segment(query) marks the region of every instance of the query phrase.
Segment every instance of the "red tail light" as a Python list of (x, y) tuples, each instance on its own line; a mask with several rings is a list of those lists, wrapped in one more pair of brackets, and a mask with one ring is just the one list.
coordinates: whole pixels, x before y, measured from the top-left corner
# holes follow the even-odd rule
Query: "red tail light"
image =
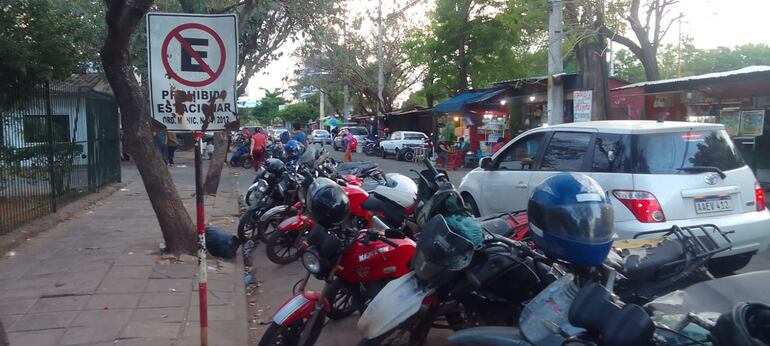
[(614, 190), (613, 195), (631, 211), (638, 221), (646, 223), (664, 222), (666, 220), (662, 209), (656, 197), (651, 193), (645, 191), (627, 190)]
[(766, 207), (765, 196), (764, 191), (760, 184), (757, 182), (755, 182), (755, 199), (756, 211), (763, 211)]

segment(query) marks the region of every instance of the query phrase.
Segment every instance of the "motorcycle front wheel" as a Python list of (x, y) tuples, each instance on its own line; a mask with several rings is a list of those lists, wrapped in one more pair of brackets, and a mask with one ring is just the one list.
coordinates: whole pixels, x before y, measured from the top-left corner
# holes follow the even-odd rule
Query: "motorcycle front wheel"
[(247, 211), (240, 219), (237, 230), (237, 234), (240, 241), (244, 243), (251, 239), (255, 239), (256, 232), (258, 221), (255, 219), (259, 218), (255, 215), (255, 211)]
[(271, 323), (269, 327), (263, 335), (259, 342), (258, 346), (289, 345), (297, 345), (300, 339), (301, 333), (304, 327), (305, 323), (304, 321), (299, 321), (287, 327), (282, 326), (274, 322)]
[(416, 335), (421, 333), (414, 333), (413, 330), (418, 327), (418, 323), (419, 321), (414, 318), (410, 318), (410, 319), (402, 323), (393, 329), (378, 337), (371, 339), (364, 338), (356, 345), (359, 346), (420, 346), (424, 344)]
[(297, 260), (301, 254), (301, 250), (297, 245), (297, 237), (300, 237), (300, 232), (295, 231), (289, 232), (278, 231), (272, 233), (268, 238), (266, 246), (266, 253), (269, 260), (273, 263), (283, 265), (288, 264)]
[(258, 221), (257, 228), (257, 235), (259, 239), (266, 243), (268, 242), (269, 238), (277, 229), (279, 224), (284, 220), (297, 213), (296, 209), (290, 207), (287, 211), (274, 215), (268, 219), (263, 221)]
[(338, 277), (331, 283), (331, 287), (329, 289), (330, 302), (332, 306), (328, 314), (328, 317), (333, 320), (338, 320), (352, 315), (359, 307), (355, 300), (355, 295), (350, 291), (354, 288), (344, 284)]

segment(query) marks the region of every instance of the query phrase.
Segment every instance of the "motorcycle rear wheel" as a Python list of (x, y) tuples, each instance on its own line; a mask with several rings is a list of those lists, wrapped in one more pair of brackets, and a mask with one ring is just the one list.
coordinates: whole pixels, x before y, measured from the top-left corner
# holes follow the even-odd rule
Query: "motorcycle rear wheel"
[(247, 157), (242, 159), (241, 164), (242, 168), (248, 169), (252, 167), (254, 163), (252, 158)]
[(262, 220), (258, 221), (257, 228), (257, 235), (259, 239), (266, 243), (267, 243), (269, 238), (277, 229), (279, 224), (284, 220), (297, 213), (296, 209), (291, 208), (286, 211), (282, 213), (274, 215), (268, 219), (263, 221)]
[(359, 341), (358, 346), (420, 346), (425, 343), (421, 341), (411, 332), (419, 325), (419, 319), (412, 317), (391, 330), (380, 336), (372, 339), (365, 338)]
[(302, 251), (294, 245), (301, 233), (295, 231), (289, 232), (285, 232), (279, 231), (277, 232), (273, 232), (268, 238), (266, 246), (266, 253), (269, 260), (273, 263), (283, 265), (291, 263), (295, 261), (299, 258)]

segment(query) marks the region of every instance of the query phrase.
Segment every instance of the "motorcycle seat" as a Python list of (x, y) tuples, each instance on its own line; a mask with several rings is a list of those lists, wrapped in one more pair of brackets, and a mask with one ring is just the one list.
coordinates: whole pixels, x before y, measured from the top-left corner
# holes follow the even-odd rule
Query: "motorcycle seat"
[(357, 162), (344, 163), (337, 166), (337, 171), (341, 174), (351, 174), (356, 175), (362, 172), (379, 168), (376, 163), (368, 161), (364, 162), (359, 161)]
[(448, 341), (454, 345), (494, 346), (506, 345), (507, 346), (517, 346), (530, 345), (521, 334), (519, 330), (513, 327), (493, 326), (486, 326), (484, 327), (477, 327), (461, 330), (448, 337)]
[(404, 221), (406, 217), (406, 210), (398, 204), (376, 193), (371, 193), (361, 206), (365, 210), (373, 212), (378, 212), (382, 213), (383, 221), (390, 226), (394, 226), (401, 225)]
[(514, 228), (511, 224), (500, 218), (494, 218), (490, 219), (484, 220), (479, 220), (483, 229), (490, 233), (502, 236), (508, 238), (512, 236), (514, 232)]
[(685, 255), (685, 250), (680, 242), (675, 240), (667, 239), (661, 242), (656, 246), (647, 246), (622, 250), (621, 256), (623, 258), (619, 272), (632, 281), (646, 281), (655, 280), (660, 269), (665, 265), (675, 261), (683, 259)]

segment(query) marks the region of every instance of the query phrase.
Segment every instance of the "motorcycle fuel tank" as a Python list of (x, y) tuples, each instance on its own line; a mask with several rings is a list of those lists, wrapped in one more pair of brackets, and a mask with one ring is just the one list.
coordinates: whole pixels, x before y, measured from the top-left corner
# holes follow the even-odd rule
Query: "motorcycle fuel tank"
[(343, 189), (347, 195), (350, 202), (350, 214), (355, 217), (368, 218), (369, 212), (363, 209), (362, 206), (364, 202), (368, 197), (368, 193), (360, 187), (358, 186), (347, 184), (349, 185), (343, 186)]
[[(392, 238), (388, 239), (399, 246), (395, 248), (381, 241), (370, 241), (367, 246), (360, 241), (354, 242), (346, 252), (340, 263), (340, 268), (336, 274), (342, 279), (348, 282), (364, 282), (397, 278), (404, 275), (409, 272), (408, 263), (412, 259), (416, 246), (414, 241), (408, 238), (400, 239)], [(363, 231), (359, 237), (362, 238), (366, 236)]]

